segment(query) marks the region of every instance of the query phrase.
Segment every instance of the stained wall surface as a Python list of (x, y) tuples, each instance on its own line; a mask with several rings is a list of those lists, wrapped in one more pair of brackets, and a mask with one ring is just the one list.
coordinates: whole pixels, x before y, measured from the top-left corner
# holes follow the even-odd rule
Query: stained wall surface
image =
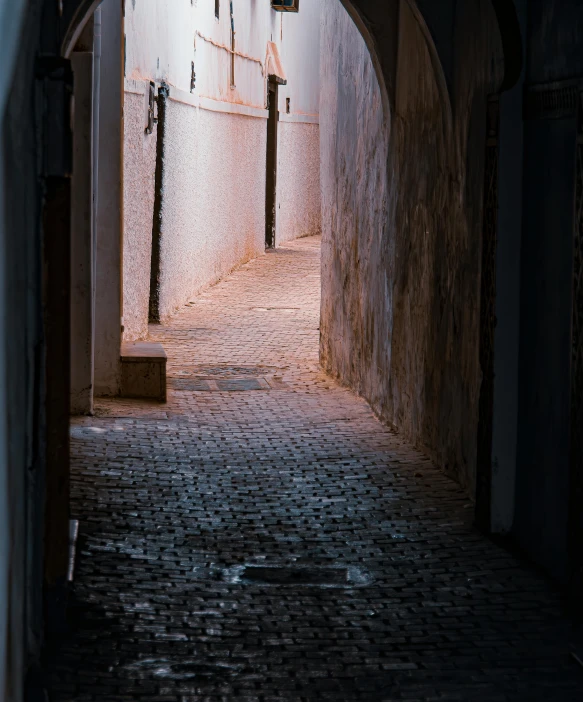
[(323, 220), (322, 359), (326, 368), (365, 395), (379, 415), (429, 453), (436, 462), (473, 491), (475, 486), (476, 448), (480, 378), (478, 354), (482, 200), (484, 171), (486, 96), (499, 85), (503, 72), (501, 44), (492, 5), (483, 1), (458, 4), (454, 25), (456, 54), (464, 57), (464, 67), (448, 90), (434, 50), (407, 3), (401, 3), (393, 114), (382, 116), (380, 94), (370, 60), (345, 11), (331, 0), (323, 4), (321, 46), (321, 131)]
[[(161, 208), (160, 313), (165, 318), (203, 288), (213, 283), (244, 262), (265, 252), (265, 197), (267, 122), (266, 98), (268, 73), (274, 69), (267, 59), (268, 41), (277, 45), (288, 82), (279, 88), (278, 197), (276, 243), (320, 232), (319, 161), (319, 2), (310, 2), (297, 14), (273, 12), (267, 3), (261, 7), (253, 3), (234, 4), (231, 18), (230, 3), (221, 2), (217, 20), (214, 1), (201, 0), (193, 5), (165, 0), (147, 0), (126, 5), (126, 38), (124, 156), (124, 283), (123, 301), (124, 339), (133, 340), (147, 336), (157, 131), (145, 136), (149, 83), (168, 85), (169, 93), (164, 149), (162, 204)], [(231, 62), (231, 19), (235, 28), (236, 54)]]
[(124, 182), (123, 186), (124, 204), (123, 261), (123, 299), (124, 340), (144, 339), (148, 331), (148, 321), (153, 210), (154, 202), (157, 126), (153, 125), (152, 134), (146, 134), (149, 83), (126, 81), (124, 100)]

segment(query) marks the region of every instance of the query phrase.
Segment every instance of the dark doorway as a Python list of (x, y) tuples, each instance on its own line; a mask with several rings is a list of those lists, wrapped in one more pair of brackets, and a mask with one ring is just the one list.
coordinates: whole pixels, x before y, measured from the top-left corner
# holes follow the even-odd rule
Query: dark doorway
[[(525, 124), (524, 215), (521, 266), (519, 400), (514, 535), (519, 545), (528, 555), (557, 579), (566, 583), (569, 577), (569, 526), (575, 527), (579, 518), (574, 513), (569, 524), (568, 506), (578, 492), (576, 472), (571, 472), (571, 431), (574, 407), (571, 399), (576, 330), (573, 326), (573, 274), (577, 264), (574, 257), (577, 233), (575, 213), (576, 190), (578, 88), (568, 82), (539, 84), (528, 89), (525, 98)], [(578, 548), (572, 554), (579, 561)]]
[(268, 84), (267, 105), (268, 109), (267, 140), (266, 171), (266, 248), (275, 248), (276, 208), (277, 157), (278, 118), (279, 120), (278, 103), (278, 85), (274, 80), (269, 80)]

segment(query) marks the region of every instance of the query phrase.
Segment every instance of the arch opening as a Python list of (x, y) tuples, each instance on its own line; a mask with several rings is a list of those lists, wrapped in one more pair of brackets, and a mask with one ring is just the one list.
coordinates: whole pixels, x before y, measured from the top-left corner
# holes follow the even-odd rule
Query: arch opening
[[(55, 408), (43, 393), (47, 379), (56, 387), (66, 350), (54, 328), (41, 332), (70, 306), (74, 318), (72, 352), (101, 365), (99, 383), (88, 364), (71, 433), (74, 448), (73, 517), (81, 519), (84, 550), (78, 600), (92, 604), (79, 614), (80, 639), (60, 638), (63, 650), (88, 680), (99, 669), (98, 685), (244, 684), (276, 698), (278, 680), (246, 677), (256, 660), (268, 659), (264, 638), (247, 636), (259, 630), (281, 587), (297, 594), (294, 610), (283, 618), (297, 629), (323, 623), (311, 618), (314, 593), (334, 592), (335, 622), (356, 627), (374, 657), (385, 634), (349, 620), (356, 590), (395, 576), (392, 556), (402, 525), (419, 534), (418, 508), (473, 554), (476, 538), (463, 511), (470, 502), (429, 464), (428, 458), (473, 495), (481, 478), (476, 451), (482, 389), (485, 387), (482, 316), (492, 332), (493, 301), (486, 285), (495, 263), (490, 245), (497, 232), (498, 137), (504, 107), (492, 94), (511, 87), (522, 67), (513, 13), (505, 15), (500, 2), (439, 3), (454, 19), (440, 36), (422, 1), (376, 3), (323, 0), (317, 90), (311, 45), (293, 23), (315, 9), (304, 0), (299, 11), (282, 17), (235, 0), (219, 12), (213, 1), (63, 2), (63, 17), (45, 25), (51, 37), (42, 47), (60, 45), (61, 60), (46, 55), (22, 73), (43, 99), (22, 123), (67, 137), (68, 118), (73, 125), (73, 167), (45, 158), (56, 141), (34, 144), (33, 129), (23, 131), (34, 210), (15, 207), (9, 222), (28, 221), (22, 252), (16, 239), (9, 278), (26, 293), (13, 310), (29, 307), (7, 375), (14, 403), (5, 412), (36, 424), (18, 435), (27, 457), (9, 445), (15, 503), (32, 523), (16, 525), (12, 553), (25, 554), (8, 576), (33, 580), (44, 534), (34, 508), (47, 503), (59, 517), (46, 532), (52, 589), (45, 592), (51, 634), (67, 594), (67, 422), (49, 424), (44, 503), (44, 421)], [(27, 654), (33, 660), (42, 636), (39, 588), (13, 609), (12, 637), (19, 637), (19, 614), (38, 639), (11, 660), (14, 684)], [(115, 621), (121, 649), (132, 654), (114, 662), (77, 644), (94, 638), (95, 617), (106, 628)], [(347, 694), (385, 691), (367, 661)], [(460, 567), (427, 529), (429, 560), (444, 558), (448, 577)], [(307, 690), (282, 658), (287, 680), (306, 698), (319, 691), (320, 667)], [(102, 84), (96, 90), (97, 6), (103, 14)], [(144, 597), (110, 587), (119, 575), (132, 573)], [(269, 643), (286, 648), (291, 630), (271, 621)], [(357, 565), (351, 535), (374, 534), (372, 551), (359, 552)], [(68, 293), (65, 245), (71, 234), (73, 267)], [(265, 254), (267, 207), (272, 209), (272, 250)], [(57, 664), (50, 685), (71, 690)], [(17, 115), (26, 115), (16, 98), (9, 107), (12, 129)], [(183, 603), (196, 591), (201, 609), (193, 614)], [(452, 665), (467, 674), (467, 660), (452, 654)], [(27, 384), (20, 394), (13, 392), (26, 364)], [(334, 658), (353, 665), (341, 641)], [(569, 139), (582, 116), (569, 111)], [(197, 644), (197, 662), (184, 661), (184, 651)], [(275, 171), (268, 205), (266, 163)], [(244, 610), (247, 628), (231, 649)], [(516, 622), (500, 626), (514, 643)], [(427, 683), (407, 666), (407, 682)], [(208, 652), (229, 650), (228, 664)], [(92, 327), (95, 298), (102, 320)], [(492, 653), (514, 655), (512, 644)]]

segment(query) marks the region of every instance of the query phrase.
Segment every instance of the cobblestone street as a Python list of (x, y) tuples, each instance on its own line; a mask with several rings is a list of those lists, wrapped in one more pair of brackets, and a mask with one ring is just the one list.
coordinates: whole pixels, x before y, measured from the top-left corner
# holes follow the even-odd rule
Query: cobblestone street
[(99, 400), (95, 415), (72, 422), (72, 513), (81, 522), (69, 635), (51, 646), (47, 666), (51, 702), (243, 702), (439, 700), (580, 702), (583, 698), (583, 669), (570, 653), (577, 648), (555, 591), (540, 575), (472, 529), (472, 505), (464, 492), (421, 455), (380, 424), (364, 401), (323, 374), (318, 366), (320, 239), (308, 238), (287, 245), (248, 264), (192, 301), (165, 325), (150, 328), (152, 339), (162, 342), (168, 355), (168, 401), (166, 405), (126, 400)]

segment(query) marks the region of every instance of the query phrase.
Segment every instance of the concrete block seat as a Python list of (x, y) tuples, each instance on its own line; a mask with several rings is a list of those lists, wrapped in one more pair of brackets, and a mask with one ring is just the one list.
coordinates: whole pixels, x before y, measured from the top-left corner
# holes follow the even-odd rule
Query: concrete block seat
[(121, 353), (121, 397), (131, 398), (150, 399), (166, 402), (166, 370), (167, 356), (161, 343), (145, 342), (127, 342), (122, 344)]

